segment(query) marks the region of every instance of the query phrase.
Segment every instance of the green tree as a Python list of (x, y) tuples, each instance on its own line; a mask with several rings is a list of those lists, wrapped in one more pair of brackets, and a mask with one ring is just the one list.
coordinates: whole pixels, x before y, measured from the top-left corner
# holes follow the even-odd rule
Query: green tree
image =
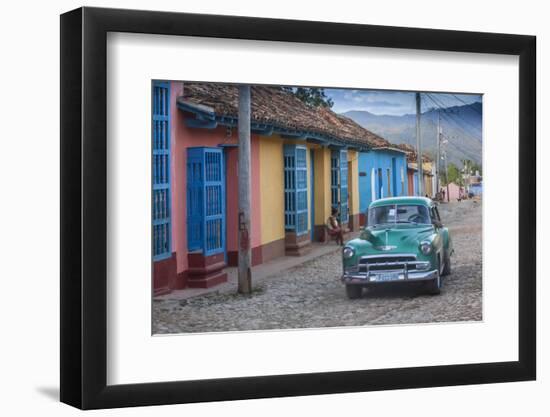
[(334, 104), (333, 100), (325, 94), (324, 88), (310, 88), (298, 87), (296, 88), (292, 88), (286, 89), (291, 91), (294, 95), (307, 105), (311, 107), (322, 107), (331, 108)]
[(477, 170), (481, 176), (482, 174), (482, 166), (479, 164), (471, 160), (467, 159), (466, 159), (462, 161), (465, 173), (468, 175), (475, 175), (475, 174)]
[(463, 179), (461, 173), (461, 172), (457, 166), (453, 163), (449, 163), (447, 168), (447, 172), (445, 177), (445, 185), (449, 183), (454, 182), (455, 184), (462, 185)]
[(473, 163), (472, 166), (472, 171), (475, 176), (476, 171), (478, 171), (481, 176), (482, 174), (482, 169), (481, 165), (477, 164), (478, 163)]

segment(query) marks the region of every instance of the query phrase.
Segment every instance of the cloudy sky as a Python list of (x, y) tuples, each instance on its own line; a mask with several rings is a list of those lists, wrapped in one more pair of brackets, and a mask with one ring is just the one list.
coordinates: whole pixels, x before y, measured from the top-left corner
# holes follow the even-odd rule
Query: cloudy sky
[[(378, 115), (399, 115), (415, 113), (415, 94), (412, 92), (397, 92), (378, 90), (329, 89), (325, 89), (325, 94), (333, 99), (334, 103), (333, 110), (338, 113), (341, 113), (352, 110), (365, 110)], [(457, 94), (429, 93), (438, 103), (444, 107), (448, 107), (458, 105), (469, 104), (476, 101), (481, 102), (481, 95)], [(424, 99), (422, 106), (422, 111), (435, 107), (435, 103), (428, 99)]]

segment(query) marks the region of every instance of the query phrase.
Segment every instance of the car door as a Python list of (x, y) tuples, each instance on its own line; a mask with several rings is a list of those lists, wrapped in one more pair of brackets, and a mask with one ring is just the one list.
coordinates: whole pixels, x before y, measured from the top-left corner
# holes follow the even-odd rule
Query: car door
[(437, 233), (439, 234), (442, 244), (444, 250), (447, 251), (451, 251), (451, 242), (448, 230), (442, 223), (438, 209), (436, 205), (435, 204), (432, 208), (435, 218), (438, 220), (442, 227), (438, 228), (437, 229)]
[(431, 222), (434, 226), (434, 229), (437, 236), (435, 240), (436, 244), (436, 250), (440, 255), (442, 260), (444, 254), (443, 254), (442, 250), (444, 245), (444, 237), (442, 231), (443, 229), (439, 215), (439, 214), (435, 205), (431, 206), (429, 211), (430, 213)]

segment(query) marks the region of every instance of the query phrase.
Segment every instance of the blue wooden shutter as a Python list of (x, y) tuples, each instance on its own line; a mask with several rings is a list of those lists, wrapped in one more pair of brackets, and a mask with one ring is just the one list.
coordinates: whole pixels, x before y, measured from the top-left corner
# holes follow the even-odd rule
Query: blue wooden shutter
[(349, 208), (348, 199), (348, 175), (347, 150), (333, 150), (331, 153), (331, 206), (338, 209), (340, 213), (340, 223), (347, 223), (349, 219), (348, 206)]
[(204, 226), (205, 234), (204, 251), (205, 255), (209, 255), (217, 253), (224, 252), (225, 248), (225, 178), (223, 164), (223, 154), (221, 149), (210, 149), (204, 148), (205, 180), (204, 196), (205, 212), (205, 221)]
[(307, 187), (307, 148), (294, 145), (284, 145), (284, 178), (285, 200), (285, 229), (293, 231), (297, 234), (303, 234), (307, 232), (308, 228), (308, 210)]
[(284, 182), (285, 204), (284, 210), (285, 220), (285, 230), (295, 230), (296, 218), (296, 196), (295, 192), (296, 188), (295, 172), (296, 158), (294, 145), (284, 145)]
[(349, 219), (348, 188), (348, 171), (347, 150), (341, 150), (340, 153), (340, 217), (342, 223), (348, 223)]
[(187, 200), (186, 204), (187, 208), (187, 244), (189, 252), (201, 249), (203, 240), (203, 206), (204, 166), (202, 152), (199, 148), (189, 148), (187, 151)]
[(296, 149), (296, 234), (302, 234), (308, 232), (308, 210), (307, 187), (307, 152), (306, 148), (297, 146)]
[(339, 208), (340, 195), (339, 190), (339, 151), (333, 150), (331, 153), (331, 208)]
[(201, 148), (187, 148), (187, 207), (188, 251), (202, 250), (205, 256), (225, 252), (225, 175), (222, 150), (218, 148)]
[(155, 82), (153, 84), (153, 124), (152, 128), (153, 154), (152, 174), (153, 178), (153, 198), (152, 211), (153, 233), (153, 259), (158, 260), (166, 258), (171, 255), (171, 230), (170, 189), (170, 85), (166, 82)]
[(377, 178), (377, 192), (378, 196), (377, 198), (379, 199), (383, 197), (383, 183), (382, 172), (382, 168), (378, 168), (377, 173), (378, 171)]

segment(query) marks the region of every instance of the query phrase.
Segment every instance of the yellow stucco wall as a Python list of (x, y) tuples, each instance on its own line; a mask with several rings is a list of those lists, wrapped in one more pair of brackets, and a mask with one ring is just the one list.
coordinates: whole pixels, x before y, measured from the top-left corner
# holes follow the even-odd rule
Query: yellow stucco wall
[(315, 224), (320, 225), (325, 224), (326, 220), (330, 215), (331, 206), (330, 183), (330, 161), (331, 151), (327, 148), (320, 148), (315, 150)]
[(425, 183), (424, 184), (424, 193), (428, 195), (429, 197), (433, 196), (432, 176), (427, 175), (427, 173), (431, 173), (432, 171), (432, 166), (433, 168), (432, 162), (423, 162), (422, 166)]
[[(261, 220), (262, 231), (261, 236), (261, 243), (265, 244), (285, 237), (284, 222), (284, 171), (283, 148), (284, 144), (294, 144), (304, 146), (308, 149), (307, 154), (307, 161), (308, 179), (307, 183), (308, 193), (308, 210), (311, 200), (311, 188), (310, 177), (313, 163), (315, 178), (314, 183), (315, 225), (323, 225), (330, 215), (331, 209), (330, 174), (331, 152), (328, 148), (298, 140), (284, 139), (277, 135), (266, 137), (260, 137), (260, 176)], [(348, 155), (350, 206), (350, 214), (357, 214), (359, 210), (358, 163), (358, 154), (354, 151), (349, 151)], [(312, 229), (311, 216), (308, 216), (308, 229)], [(314, 149), (314, 159), (311, 158), (310, 149)]]
[(358, 214), (360, 210), (359, 205), (359, 185), (358, 158), (359, 154), (355, 151), (348, 151), (348, 190), (350, 201), (350, 215)]
[(424, 175), (424, 193), (430, 197), (434, 196), (433, 195), (432, 176)]
[(261, 243), (262, 245), (285, 237), (284, 222), (284, 172), (283, 149), (283, 142), (280, 137), (276, 136), (260, 137), (260, 187), (261, 209)]
[[(311, 176), (312, 163), (314, 164), (315, 184), (315, 199), (317, 202), (317, 185), (316, 187), (318, 173), (317, 172), (317, 163), (311, 159), (311, 152), (312, 148), (315, 152), (314, 158), (317, 159), (317, 149), (321, 149), (321, 146), (303, 141), (298, 139), (284, 139), (283, 142), (285, 144), (293, 144), (307, 147), (307, 153), (306, 157), (307, 165), (307, 194), (308, 210), (310, 214), (312, 208), (310, 207), (311, 197)], [(311, 221), (311, 217), (312, 216), (308, 215), (308, 230), (311, 230), (312, 226)], [(317, 215), (315, 215), (315, 223), (318, 224), (317, 219)], [(314, 208), (317, 209), (317, 206)]]

